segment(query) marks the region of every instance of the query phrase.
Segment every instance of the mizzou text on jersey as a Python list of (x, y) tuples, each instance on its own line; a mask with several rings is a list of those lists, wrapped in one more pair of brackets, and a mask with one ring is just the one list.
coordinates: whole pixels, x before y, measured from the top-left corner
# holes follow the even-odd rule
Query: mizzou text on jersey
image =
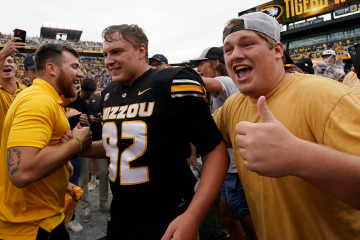
[(146, 235), (146, 239), (160, 239), (171, 221), (186, 210), (192, 198), (196, 181), (187, 163), (190, 141), (194, 144), (202, 155), (206, 155), (216, 147), (222, 139), (210, 113), (205, 97), (204, 83), (198, 74), (190, 68), (180, 68), (150, 69), (134, 81), (130, 88), (122, 84), (111, 83), (102, 93), (103, 104), (103, 142), (106, 152), (109, 165), (109, 176), (113, 197), (111, 208), (111, 221), (109, 221), (107, 239), (119, 237), (119, 231), (125, 240), (127, 235), (133, 239), (140, 239), (141, 233), (137, 233), (135, 229), (149, 229), (151, 235)]

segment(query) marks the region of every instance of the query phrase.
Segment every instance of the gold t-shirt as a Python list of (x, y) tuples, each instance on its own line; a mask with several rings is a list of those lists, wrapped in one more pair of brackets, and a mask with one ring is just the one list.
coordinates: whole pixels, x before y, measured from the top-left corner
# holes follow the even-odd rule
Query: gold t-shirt
[[(263, 240), (267, 239), (271, 240), (276, 239), (282, 240), (315, 239), (333, 240), (344, 239), (360, 239), (360, 212), (337, 199), (325, 193), (311, 184), (297, 177), (292, 176), (277, 178), (271, 178), (257, 175), (246, 168), (238, 151), (234, 151), (235, 159), (241, 181), (243, 185), (254, 225), (259, 239)], [(288, 76), (270, 93), (266, 97), (267, 105), (275, 117), (294, 135), (307, 141), (327, 146), (340, 151), (355, 155), (360, 156), (360, 96), (349, 88), (340, 83), (322, 77), (295, 73)], [(214, 114), (214, 118), (226, 142), (232, 145), (235, 150), (236, 144), (234, 140), (236, 136), (235, 125), (241, 121), (246, 121), (254, 123), (261, 122), (256, 105), (258, 99), (252, 99), (239, 93), (227, 99), (223, 106)]]
[[(8, 178), (6, 157), (8, 148), (19, 146), (25, 146), (34, 147), (42, 149), (48, 146), (54, 146), (59, 145), (60, 140), (63, 135), (70, 127), (62, 106), (63, 102), (53, 87), (45, 81), (40, 79), (36, 79), (31, 87), (24, 90), (18, 95), (10, 107), (4, 122), (2, 140), (2, 144), (0, 150), (0, 239), (36, 239), (36, 237), (39, 226), (49, 232), (51, 231), (64, 220), (64, 216), (63, 212), (66, 189), (69, 181), (69, 174), (66, 165), (47, 177), (31, 184), (23, 188), (18, 188), (13, 185)], [(51, 158), (51, 154), (47, 157)]]
[(344, 79), (343, 84), (353, 89), (355, 92), (360, 93), (360, 82), (358, 78), (356, 73), (351, 71), (346, 75), (346, 77)]
[(17, 95), (24, 89), (27, 88), (25, 85), (21, 84), (17, 81), (16, 81), (18, 88), (12, 95), (6, 88), (4, 88), (0, 83), (0, 147), (1, 145), (1, 140), (3, 124), (5, 119), (6, 114), (11, 104), (14, 100)]

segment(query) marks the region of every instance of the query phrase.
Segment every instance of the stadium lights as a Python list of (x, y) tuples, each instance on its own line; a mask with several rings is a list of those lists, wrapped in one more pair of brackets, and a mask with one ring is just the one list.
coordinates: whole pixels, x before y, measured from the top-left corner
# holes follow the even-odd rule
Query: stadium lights
[(47, 27), (52, 28), (62, 29), (75, 30), (81, 31), (84, 29), (80, 26), (76, 25), (70, 25), (54, 23), (44, 22), (43, 25), (43, 27)]

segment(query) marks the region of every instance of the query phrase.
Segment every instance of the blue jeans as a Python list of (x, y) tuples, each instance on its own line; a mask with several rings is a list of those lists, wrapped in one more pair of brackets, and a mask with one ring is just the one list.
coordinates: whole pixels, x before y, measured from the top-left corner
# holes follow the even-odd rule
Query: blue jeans
[[(75, 185), (78, 186), (78, 180), (80, 175), (81, 169), (82, 158), (74, 156), (70, 161), (74, 168), (74, 172), (72, 177), (71, 177), (69, 181)], [(75, 212), (71, 220), (71, 221), (75, 219)]]

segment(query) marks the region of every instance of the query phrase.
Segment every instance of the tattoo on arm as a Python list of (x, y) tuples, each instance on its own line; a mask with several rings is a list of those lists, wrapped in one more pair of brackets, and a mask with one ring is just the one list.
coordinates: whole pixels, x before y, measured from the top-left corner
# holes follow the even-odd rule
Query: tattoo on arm
[(10, 149), (7, 149), (7, 163), (8, 171), (10, 171), (11, 167), (14, 165), (12, 156), (11, 151)]
[[(11, 176), (19, 170), (19, 166), (21, 162), (21, 157), (22, 151), (21, 151), (17, 149), (12, 149), (12, 151), (9, 149), (7, 149), (7, 162), (8, 172), (12, 173), (11, 174)], [(16, 163), (16, 166), (13, 165), (15, 165), (13, 157), (14, 157), (13, 153), (15, 153), (18, 159)]]

